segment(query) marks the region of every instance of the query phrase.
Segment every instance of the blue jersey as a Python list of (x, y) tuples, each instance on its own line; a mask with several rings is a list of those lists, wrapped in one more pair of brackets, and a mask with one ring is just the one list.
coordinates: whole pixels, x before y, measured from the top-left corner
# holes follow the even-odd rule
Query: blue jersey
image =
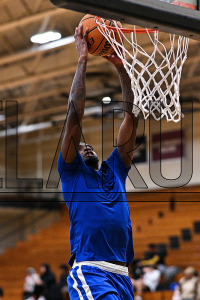
[(124, 165), (116, 147), (107, 160), (102, 162), (99, 172), (87, 166), (79, 153), (74, 161), (70, 164), (66, 163), (60, 154), (58, 161), (58, 170), (61, 180), (63, 196), (69, 210), (69, 216), (71, 224), (70, 231), (71, 257), (69, 263), (71, 266), (75, 258), (77, 262), (84, 261), (109, 261), (132, 262), (134, 256), (132, 234), (132, 228), (130, 218), (130, 213), (125, 190), (126, 179), (130, 168), (128, 168)]

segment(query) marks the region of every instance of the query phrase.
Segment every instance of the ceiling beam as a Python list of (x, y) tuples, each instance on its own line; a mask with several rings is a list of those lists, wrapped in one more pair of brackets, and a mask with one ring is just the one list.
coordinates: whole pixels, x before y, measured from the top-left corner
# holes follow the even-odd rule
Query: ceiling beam
[(54, 8), (38, 13), (28, 16), (24, 17), (24, 18), (13, 21), (3, 24), (0, 25), (0, 33), (5, 33), (6, 31), (15, 29), (18, 27), (22, 27), (32, 23), (34, 24), (36, 22), (41, 22), (45, 19), (44, 18), (48, 16), (49, 17), (67, 15), (67, 13), (65, 10), (58, 8)]
[[(65, 68), (56, 70), (50, 72), (39, 74), (37, 74), (23, 78), (20, 79), (15, 81), (11, 81), (0, 84), (0, 91), (4, 91), (7, 89), (11, 89), (19, 87), (28, 84), (34, 83), (38, 81), (45, 80), (56, 77), (57, 76), (64, 76), (75, 71), (76, 67), (73, 63), (71, 66), (66, 66)], [(90, 56), (89, 63), (90, 66), (96, 65), (101, 62), (102, 64), (102, 59), (103, 58), (99, 57)], [(191, 63), (194, 58), (195, 62), (199, 61), (200, 59), (200, 58), (199, 56), (197, 57), (190, 58), (185, 62)], [(23, 56), (23, 54), (17, 54), (16, 57), (12, 56), (11, 60), (17, 59), (21, 56)], [(7, 59), (7, 63), (9, 59), (2, 58), (4, 59), (0, 59), (0, 65), (2, 61), (4, 63)], [(25, 56), (28, 55), (28, 56), (31, 54), (25, 54)], [(196, 44), (196, 41), (192, 41), (195, 42)]]
[[(37, 111), (32, 112), (30, 113), (29, 111), (30, 119), (32, 119), (38, 117), (54, 114), (62, 113), (66, 111), (66, 115), (67, 113), (67, 101), (66, 104), (61, 106), (56, 107), (52, 107), (48, 109), (44, 109)], [(19, 121), (24, 120), (24, 119), (27, 115), (27, 113), (22, 113), (17, 116), (17, 120)], [(8, 122), (14, 122), (16, 120), (16, 116), (11, 116), (13, 117), (8, 117), (6, 121)], [(5, 121), (0, 121), (0, 124), (3, 124)]]
[[(30, 102), (34, 102), (43, 99), (53, 97), (57, 97), (61, 94), (66, 94), (66, 97), (64, 96), (67, 100), (68, 98), (67, 90), (66, 86), (64, 86), (62, 87), (39, 93), (28, 96), (16, 98), (9, 98), (9, 100), (13, 100), (18, 101), (18, 105), (19, 104)], [(109, 95), (113, 93), (116, 93), (116, 87), (110, 87), (108, 88), (104, 88), (102, 92), (100, 90), (90, 91), (92, 92), (87, 92), (87, 96), (86, 94), (87, 99), (95, 98), (99, 97), (103, 94), (107, 94), (106, 93)], [(121, 93), (120, 94), (121, 96)]]
[[(31, 84), (36, 83), (41, 84), (42, 81), (53, 79), (56, 77), (64, 76), (68, 76), (74, 73), (77, 67), (74, 63), (73, 64), (64, 66), (63, 68), (55, 69), (52, 71), (46, 71), (46, 72), (28, 76), (19, 79), (14, 81), (5, 82), (0, 84), (0, 91), (4, 91), (8, 89), (10, 90), (16, 88), (29, 84)], [(90, 56), (90, 58), (88, 62), (88, 67), (97, 65), (98, 63), (102, 63), (102, 58), (100, 57)]]
[(38, 46), (34, 46), (25, 51), (18, 52), (16, 53), (1, 57), (0, 60), (0, 65), (9, 64), (25, 60), (26, 59), (33, 57), (38, 54), (43, 53), (57, 51), (58, 48), (65, 46), (69, 44), (69, 38), (71, 39), (71, 37), (66, 37), (67, 38), (63, 38), (57, 41), (52, 42), (42, 45)]
[(10, 3), (8, 2), (14, 1), (12, 0), (1, 0), (1, 5), (5, 5)]
[(197, 90), (195, 91), (187, 90), (183, 92), (184, 96), (185, 97), (189, 97), (187, 98), (192, 97), (193, 99), (196, 98), (198, 102), (199, 100), (200, 102), (200, 94)]
[[(30, 120), (35, 118), (47, 116), (49, 115), (50, 119), (52, 122), (54, 120), (50, 115), (57, 115), (61, 113), (63, 122), (66, 117), (67, 114), (68, 100), (67, 98), (66, 101), (64, 105), (55, 106), (47, 109), (47, 108), (39, 110), (26, 113), (19, 114), (17, 117), (17, 121), (21, 121), (25, 119), (27, 116), (28, 113)], [(85, 112), (85, 116), (90, 116), (91, 114), (99, 111), (99, 107), (101, 110), (101, 106), (91, 106), (91, 103), (89, 102), (86, 103)], [(6, 122), (12, 122), (16, 121), (16, 115), (9, 117), (6, 120)], [(0, 124), (4, 124), (5, 122), (5, 120), (2, 120), (1, 122), (0, 120)], [(63, 113), (65, 113), (65, 117), (64, 116), (63, 118)]]
[(9, 100), (17, 100), (19, 104), (23, 103), (32, 102), (42, 99), (51, 97), (56, 96), (63, 93), (66, 93), (66, 87), (62, 87), (64, 88), (59, 88), (50, 90), (43, 92), (35, 94), (35, 92), (33, 95), (29, 96), (21, 97), (18, 99), (13, 99), (9, 98)]
[(188, 86), (196, 83), (199, 83), (200, 81), (200, 76), (192, 76), (194, 77), (186, 78), (182, 79), (181, 81), (181, 85), (184, 85), (182, 86), (186, 85), (188, 87), (190, 87)]
[[(25, 51), (20, 52), (2, 57), (0, 59), (0, 65), (13, 63), (16, 62), (33, 57), (34, 56), (41, 52), (45, 53), (46, 52), (55, 51), (55, 49), (65, 46), (69, 43), (69, 37), (65, 37), (57, 41), (51, 42), (43, 45), (37, 46), (35, 46)], [(194, 45), (199, 44), (199, 42), (195, 40), (190, 40), (190, 45)], [(153, 46), (154, 45), (147, 46), (149, 47), (145, 47), (145, 50), (148, 52)], [(199, 59), (199, 56), (195, 57), (191, 57), (191, 61), (193, 59)], [(186, 63), (190, 62), (190, 58), (189, 57), (186, 61)], [(170, 44), (166, 46), (167, 50), (170, 46)], [(0, 27), (0, 31), (1, 29), (1, 28), (2, 24)], [(166, 42), (167, 42), (166, 38), (165, 41)]]
[[(61, 118), (57, 117), (58, 121), (64, 121), (67, 115), (68, 100), (66, 98), (66, 101), (64, 105), (55, 106), (47, 109), (48, 108), (45, 108), (40, 110), (19, 114), (17, 117), (16, 115), (9, 117), (7, 117), (6, 122), (8, 123), (16, 121), (16, 117), (17, 119), (17, 121), (21, 121), (25, 119), (27, 117), (27, 113), (29, 115), (29, 119), (31, 120), (35, 118), (47, 116), (49, 116), (49, 120), (54, 121), (56, 121), (56, 116), (55, 118), (51, 118), (51, 115), (57, 115), (62, 113), (62, 114)], [(99, 101), (99, 105), (96, 104), (95, 106), (88, 102), (86, 104), (84, 115), (86, 117), (90, 116), (96, 113), (100, 113), (100, 115), (102, 110), (101, 105), (101, 101)], [(104, 108), (104, 112), (112, 110), (111, 109), (109, 105), (105, 110)], [(6, 120), (2, 120), (1, 122), (0, 120), (0, 124), (4, 124)]]

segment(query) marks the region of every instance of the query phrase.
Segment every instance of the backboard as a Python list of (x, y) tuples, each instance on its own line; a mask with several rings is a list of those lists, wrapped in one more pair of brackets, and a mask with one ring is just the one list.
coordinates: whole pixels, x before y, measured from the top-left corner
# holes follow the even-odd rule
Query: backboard
[(170, 33), (174, 33), (179, 35), (186, 36), (193, 39), (200, 40), (200, 0), (183, 0), (179, 1), (175, 0), (49, 0), (56, 6), (81, 12), (89, 13), (106, 18), (110, 18), (121, 21), (123, 23), (137, 25), (146, 28), (146, 27)]

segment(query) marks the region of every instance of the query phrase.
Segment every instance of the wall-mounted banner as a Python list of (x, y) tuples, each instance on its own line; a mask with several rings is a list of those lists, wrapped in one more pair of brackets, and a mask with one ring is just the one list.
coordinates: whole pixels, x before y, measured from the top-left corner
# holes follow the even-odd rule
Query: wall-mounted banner
[(166, 159), (179, 158), (184, 156), (185, 141), (184, 140), (184, 132), (180, 132), (182, 131), (180, 130), (176, 131), (171, 131), (160, 134), (153, 134), (152, 137), (152, 155), (153, 161), (163, 160)]

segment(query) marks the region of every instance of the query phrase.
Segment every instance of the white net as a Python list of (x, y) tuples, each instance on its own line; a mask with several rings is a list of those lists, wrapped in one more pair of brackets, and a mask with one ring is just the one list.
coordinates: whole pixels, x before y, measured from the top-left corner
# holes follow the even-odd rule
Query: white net
[[(142, 36), (146, 35), (151, 44), (151, 52), (147, 52), (143, 47), (138, 44), (138, 30), (134, 27), (127, 36), (123, 31), (124, 31), (116, 21), (114, 22), (116, 28), (112, 29), (105, 25), (104, 20), (97, 18), (96, 20), (99, 30), (106, 38), (110, 43), (116, 53), (121, 59), (126, 70), (130, 77), (134, 98), (133, 112), (137, 115), (140, 110), (142, 111), (145, 119), (147, 119), (151, 114), (157, 121), (166, 116), (167, 121), (171, 121), (178, 122), (183, 116), (181, 112), (181, 106), (179, 100), (180, 92), (179, 88), (182, 70), (183, 65), (187, 57), (187, 54), (189, 39), (185, 37), (169, 34), (169, 41), (166, 47), (159, 39), (159, 31), (149, 31), (149, 29), (145, 29)], [(124, 46), (125, 42), (128, 46)], [(127, 50), (131, 46), (131, 50)]]

